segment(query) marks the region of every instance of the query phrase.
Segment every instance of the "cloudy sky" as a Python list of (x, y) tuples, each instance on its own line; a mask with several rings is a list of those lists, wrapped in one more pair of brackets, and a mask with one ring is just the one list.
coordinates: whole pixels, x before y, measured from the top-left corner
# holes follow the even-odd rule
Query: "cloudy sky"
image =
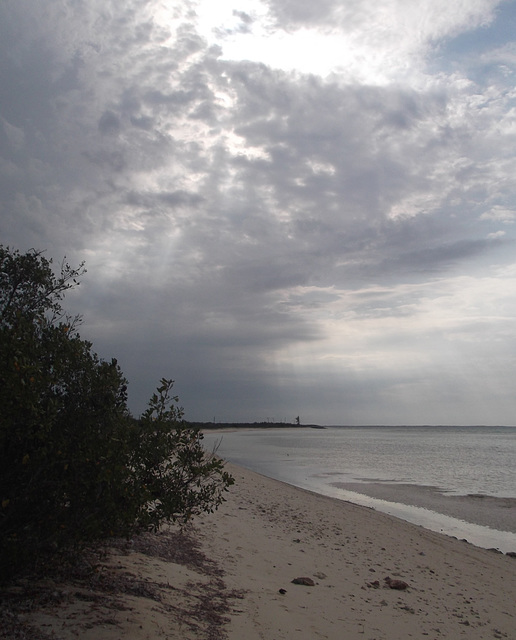
[(173, 378), (188, 419), (227, 421), (294, 420), (332, 424), (516, 424), (516, 2), (497, 0), (149, 0), (2, 0), (0, 7), (0, 243), (21, 249), (41, 248), (58, 263), (65, 254), (71, 263), (87, 262), (81, 286), (67, 297), (66, 308), (85, 315), (81, 333), (103, 358), (117, 357), (129, 381), (130, 407), (138, 415), (161, 377)]

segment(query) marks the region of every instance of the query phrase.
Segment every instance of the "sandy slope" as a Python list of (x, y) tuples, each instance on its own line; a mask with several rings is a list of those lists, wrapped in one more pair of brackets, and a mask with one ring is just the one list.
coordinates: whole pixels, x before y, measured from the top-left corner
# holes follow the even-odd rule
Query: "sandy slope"
[[(114, 584), (122, 575), (125, 587), (112, 596), (94, 586), (55, 584), (51, 588), (60, 596), (23, 618), (55, 639), (116, 640), (123, 638), (142, 640), (154, 638), (266, 640), (327, 638), (333, 640), (391, 640), (405, 638), (461, 639), (516, 638), (516, 560), (423, 529), (372, 510), (312, 494), (228, 464), (237, 481), (220, 511), (196, 520), (195, 537), (201, 547), (190, 546), (179, 554), (182, 542), (167, 532), (145, 544), (136, 543), (124, 553), (117, 549), (100, 567)], [(388, 576), (407, 582), (406, 590), (391, 590), (383, 579)], [(294, 585), (291, 581), (299, 576), (313, 579), (315, 586)]]

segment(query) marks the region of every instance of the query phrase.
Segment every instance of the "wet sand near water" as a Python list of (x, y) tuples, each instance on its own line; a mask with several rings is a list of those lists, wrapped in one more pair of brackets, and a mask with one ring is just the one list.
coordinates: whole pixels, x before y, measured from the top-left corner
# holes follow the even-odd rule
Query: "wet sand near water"
[(516, 498), (500, 498), (478, 494), (465, 496), (447, 494), (438, 488), (417, 485), (390, 483), (374, 483), (363, 482), (359, 483), (331, 483), (334, 487), (363, 494), (378, 499), (424, 508), (472, 523), (500, 530), (516, 533)]

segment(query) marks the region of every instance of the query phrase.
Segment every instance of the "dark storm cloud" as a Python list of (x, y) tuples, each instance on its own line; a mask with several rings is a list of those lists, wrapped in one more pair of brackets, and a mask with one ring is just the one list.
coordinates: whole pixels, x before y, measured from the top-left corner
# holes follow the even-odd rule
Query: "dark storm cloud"
[[(468, 151), (468, 136), (444, 126), (447, 103), (445, 93), (417, 93), (394, 88), (340, 87), (311, 78), (297, 78), (256, 65), (236, 66), (232, 70), (233, 87), (238, 86), (238, 125), (235, 130), (248, 147), (262, 149), (266, 157), (238, 157), (232, 162), (241, 183), (250, 185), (245, 191), (246, 203), (254, 202), (260, 216), (267, 219), (267, 229), (277, 229), (268, 242), (279, 244), (283, 255), (305, 265), (308, 283), (315, 276), (319, 278), (338, 261), (360, 255), (360, 262), (353, 261), (353, 270), (362, 262), (365, 274), (371, 276), (371, 265), (378, 264), (378, 277), (388, 263), (391, 271), (397, 266), (402, 270), (419, 256), (418, 271), (448, 266), (452, 255), (454, 262), (490, 247), (484, 240), (465, 240), (449, 246), (439, 237), (444, 231), (440, 224), (428, 225), (426, 220), (411, 215), (393, 220), (389, 217), (393, 207), (406, 197), (442, 190), (431, 204), (438, 216), (447, 217), (446, 206), (460, 191), (469, 190), (468, 177), (461, 165), (454, 166), (454, 157)], [(435, 177), (431, 169), (439, 161), (444, 168), (449, 161), (449, 173)], [(457, 231), (470, 223), (470, 217), (455, 214)], [(428, 136), (428, 129), (441, 119), (444, 125)], [(411, 253), (407, 241), (418, 248)], [(285, 214), (278, 218), (274, 212), (279, 209)], [(266, 208), (272, 201), (273, 213)]]
[(101, 134), (117, 134), (120, 130), (121, 127), (119, 118), (113, 112), (108, 110), (103, 113), (99, 121), (98, 127)]

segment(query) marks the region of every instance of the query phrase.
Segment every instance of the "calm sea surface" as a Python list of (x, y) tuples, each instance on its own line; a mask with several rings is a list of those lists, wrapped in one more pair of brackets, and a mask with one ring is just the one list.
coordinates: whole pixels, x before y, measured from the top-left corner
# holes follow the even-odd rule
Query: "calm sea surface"
[[(204, 440), (206, 448), (218, 447), (218, 454), (227, 460), (276, 479), (316, 492), (369, 506), (435, 530), (466, 538), (476, 544), (516, 551), (516, 427), (330, 427), (323, 429), (301, 428), (247, 430), (221, 433), (207, 432)], [(499, 529), (506, 532), (497, 537)]]

